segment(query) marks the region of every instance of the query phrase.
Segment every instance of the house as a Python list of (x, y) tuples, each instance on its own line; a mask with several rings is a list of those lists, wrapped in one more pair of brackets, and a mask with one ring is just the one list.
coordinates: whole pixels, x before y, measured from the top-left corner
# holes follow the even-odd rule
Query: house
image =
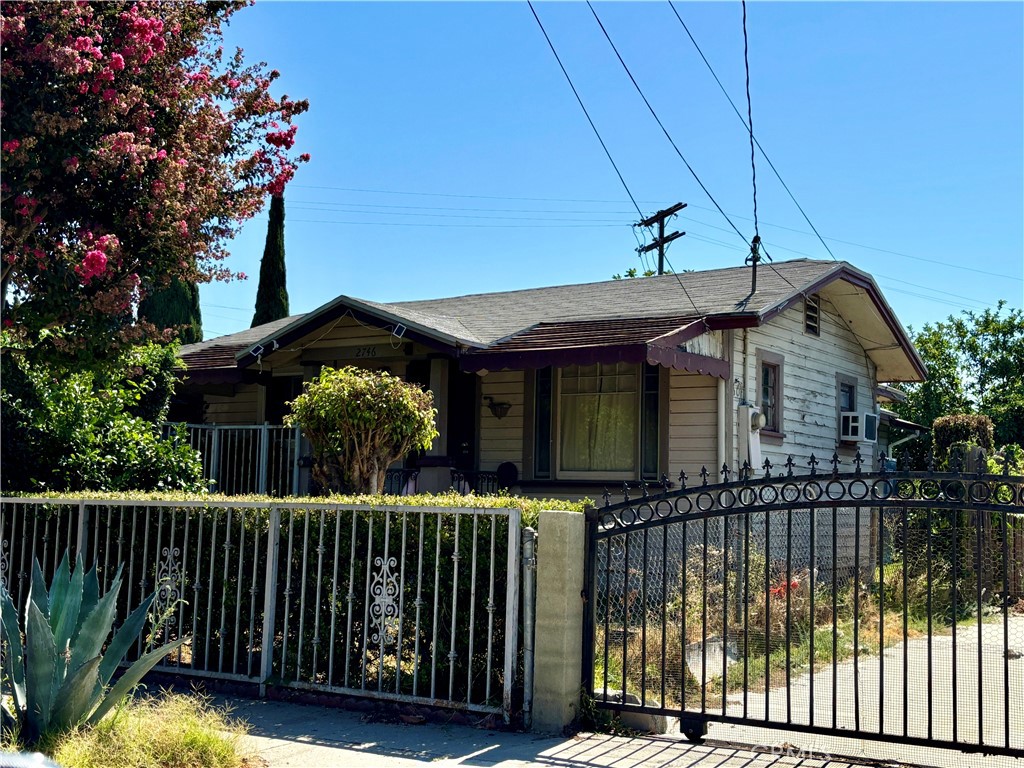
[(602, 488), (687, 475), (694, 484), (702, 467), (719, 476), (722, 466), (781, 464), (791, 454), (804, 471), (812, 454), (823, 460), (836, 452), (848, 468), (859, 450), (867, 468), (875, 465), (878, 383), (923, 381), (926, 368), (872, 277), (845, 262), (802, 259), (760, 266), (754, 292), (748, 267), (384, 304), (343, 295), (311, 312), (182, 348), (181, 356), (188, 367), (175, 410), (181, 420), (220, 425), (280, 424), (290, 401), (322, 366), (356, 365), (386, 370), (433, 391), (440, 435), (427, 455), (416, 458), (422, 491), (449, 487), (454, 469), (473, 487), (481, 475), (502, 469), (504, 482), (527, 494), (541, 496), (600, 495)]

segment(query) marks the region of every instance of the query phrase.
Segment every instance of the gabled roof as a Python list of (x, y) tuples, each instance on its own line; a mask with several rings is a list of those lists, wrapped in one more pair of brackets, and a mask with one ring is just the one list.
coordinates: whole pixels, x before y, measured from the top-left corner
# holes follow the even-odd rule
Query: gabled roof
[(193, 369), (208, 359), (219, 364), (226, 362), (210, 348), (221, 347), (220, 356), (233, 347), (239, 368), (256, 363), (254, 351), (276, 342), (283, 347), (346, 315), (459, 357), (465, 370), (493, 369), (543, 363), (544, 355), (564, 351), (615, 347), (623, 352), (616, 359), (633, 359), (645, 349), (657, 348), (659, 362), (669, 348), (655, 339), (669, 333), (674, 346), (707, 330), (761, 326), (811, 293), (822, 292), (833, 302), (878, 367), (880, 381), (912, 381), (924, 379), (924, 365), (871, 276), (844, 262), (802, 259), (772, 264), (764, 262), (757, 271), (757, 290), (751, 293), (751, 268), (738, 267), (660, 276), (469, 295), (429, 300), (385, 303), (341, 296), (310, 313), (182, 349), (182, 355)]

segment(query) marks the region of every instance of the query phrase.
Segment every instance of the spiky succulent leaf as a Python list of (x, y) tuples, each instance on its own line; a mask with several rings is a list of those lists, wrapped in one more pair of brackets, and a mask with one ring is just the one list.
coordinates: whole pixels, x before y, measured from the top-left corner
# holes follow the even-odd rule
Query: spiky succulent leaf
[(74, 673), (67, 677), (58, 691), (50, 722), (51, 730), (60, 731), (76, 726), (85, 721), (101, 697), (102, 691), (98, 673), (101, 657), (96, 656), (82, 664)]
[(95, 563), (85, 575), (83, 581), (83, 591), (78, 623), (73, 634), (72, 639), (76, 638), (86, 617), (94, 608), (99, 598), (99, 582), (98, 577), (97, 566)]
[(66, 550), (52, 578), (48, 595), (48, 610), (47, 615), (50, 622), (51, 629), (56, 636), (57, 627), (64, 610), (65, 603), (71, 591), (69, 554)]
[(189, 637), (183, 637), (151, 651), (139, 658), (119, 679), (115, 685), (111, 688), (88, 720), (90, 724), (98, 723), (103, 717), (138, 685), (144, 675), (148, 672), (163, 658), (168, 654), (185, 643)]
[(113, 582), (110, 590), (99, 599), (94, 609), (85, 618), (72, 650), (71, 671), (95, 656), (100, 654), (103, 644), (109, 636), (111, 632), (116, 612), (117, 600), (121, 583), (119, 578)]
[(71, 574), (68, 588), (62, 602), (56, 610), (51, 606), (51, 627), (53, 627), (55, 645), (59, 651), (66, 648), (70, 642), (79, 623), (79, 615), (83, 596), (84, 570), (81, 555), (78, 556), (74, 571)]
[(43, 734), (49, 726), (52, 711), (54, 692), (54, 682), (58, 659), (50, 625), (35, 601), (30, 601), (27, 611), (26, 642), (26, 711), (25, 716), (30, 738)]
[(26, 612), (28, 604), (35, 603), (37, 607), (48, 620), (49, 616), (49, 596), (47, 591), (46, 584), (38, 560), (33, 560), (32, 575), (30, 586), (30, 592), (26, 606)]
[(100, 666), (99, 673), (101, 682), (105, 687), (109, 682), (115, 670), (125, 655), (140, 635), (146, 621), (148, 611), (156, 593), (147, 597), (137, 609), (130, 614), (115, 634), (107, 648)]
[(12, 684), (13, 703), (16, 713), (22, 712), (25, 708), (25, 674), (23, 645), (17, 611), (10, 595), (5, 586), (0, 583), (0, 618), (2, 622), (3, 635), (8, 643), (7, 651), (4, 655), (3, 668), (5, 676)]

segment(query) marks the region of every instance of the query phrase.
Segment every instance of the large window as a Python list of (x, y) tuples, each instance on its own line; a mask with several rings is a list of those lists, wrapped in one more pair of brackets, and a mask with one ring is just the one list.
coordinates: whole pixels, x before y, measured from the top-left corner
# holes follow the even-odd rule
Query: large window
[(613, 480), (659, 479), (662, 432), (660, 421), (662, 368), (648, 364), (609, 363), (584, 366), (575, 365), (559, 369), (546, 368), (536, 371), (534, 381), (533, 470), (535, 479), (588, 479)]
[(641, 400), (639, 366), (624, 363), (604, 364), (597, 363), (589, 366), (569, 366), (559, 370), (558, 411), (558, 475), (563, 478), (586, 477), (598, 474), (605, 478), (636, 478), (640, 432), (640, 408)]

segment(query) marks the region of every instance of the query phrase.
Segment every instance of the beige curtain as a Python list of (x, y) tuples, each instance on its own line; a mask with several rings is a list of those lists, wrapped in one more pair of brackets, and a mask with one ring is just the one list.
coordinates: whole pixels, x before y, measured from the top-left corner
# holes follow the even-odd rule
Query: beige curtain
[(560, 470), (567, 472), (635, 472), (639, 420), (637, 366), (619, 363), (610, 365), (570, 366), (560, 371), (559, 425)]

